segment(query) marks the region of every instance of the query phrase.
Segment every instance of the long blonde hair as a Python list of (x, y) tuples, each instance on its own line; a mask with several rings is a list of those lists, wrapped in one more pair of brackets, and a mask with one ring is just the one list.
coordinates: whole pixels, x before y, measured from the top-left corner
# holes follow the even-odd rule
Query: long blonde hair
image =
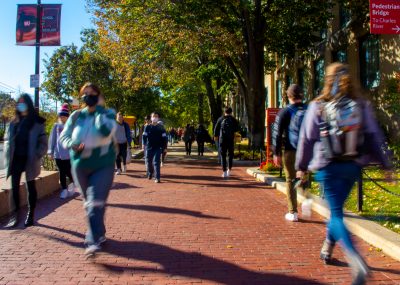
[[(349, 70), (348, 65), (339, 62), (335, 62), (327, 66), (326, 70), (324, 86), (320, 96), (314, 100), (319, 101), (323, 101), (328, 102), (332, 100), (338, 99), (341, 97), (346, 96), (352, 99), (356, 99), (361, 97), (359, 93), (355, 91), (352, 81), (351, 75), (349, 74)], [(331, 90), (335, 88), (334, 84), (337, 84), (337, 90)]]

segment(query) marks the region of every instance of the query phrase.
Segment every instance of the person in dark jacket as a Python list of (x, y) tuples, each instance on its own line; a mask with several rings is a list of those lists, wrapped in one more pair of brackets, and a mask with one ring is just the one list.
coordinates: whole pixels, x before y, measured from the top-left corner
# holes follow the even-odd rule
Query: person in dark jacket
[(291, 120), (294, 119), (295, 112), (301, 109), (305, 110), (306, 106), (303, 102), (303, 92), (300, 86), (296, 84), (292, 84), (287, 91), (287, 95), (290, 104), (279, 112), (275, 121), (272, 141), (274, 160), (275, 165), (281, 167), (283, 163), (283, 166), (285, 173), (288, 208), (288, 212), (285, 216), (286, 220), (295, 222), (298, 221), (297, 198), (297, 194), (294, 188), (296, 177), (295, 162), (297, 146), (293, 145), (289, 138), (289, 132), (294, 130), (290, 130)]
[(205, 142), (207, 142), (211, 141), (211, 138), (208, 132), (202, 124), (199, 124), (198, 128), (196, 131), (196, 140), (198, 147), (198, 156), (203, 156), (204, 154), (204, 146)]
[(194, 128), (189, 124), (187, 124), (187, 125), (183, 131), (183, 133), (182, 138), (185, 143), (186, 156), (187, 155), (191, 155), (191, 152), (192, 144), (195, 139), (195, 135)]
[[(127, 157), (128, 152), (127, 151), (131, 146), (132, 139), (131, 132), (129, 125), (124, 120), (123, 113), (119, 112), (118, 111), (116, 120), (117, 124), (117, 127), (115, 135), (117, 144), (118, 144), (118, 152), (116, 160), (116, 164), (117, 168), (116, 175), (120, 175), (122, 173), (126, 173)], [(122, 162), (122, 166), (121, 168), (121, 164)]]
[(165, 129), (162, 124), (158, 124), (160, 118), (160, 114), (154, 111), (151, 115), (151, 123), (146, 126), (143, 133), (143, 150), (145, 150), (146, 164), (147, 172), (147, 176), (149, 180), (153, 178), (153, 175), (155, 171), (155, 183), (161, 183), (160, 165), (161, 155), (167, 152), (168, 140)]
[(35, 179), (39, 176), (41, 169), (41, 158), (47, 153), (47, 138), (45, 132), (45, 119), (39, 116), (35, 110), (32, 100), (28, 94), (23, 94), (17, 101), (16, 114), (15, 118), (7, 127), (4, 140), (4, 155), (5, 167), (7, 178), (11, 177), (11, 181), (12, 189), (10, 197), (10, 207), (13, 212), (11, 217), (6, 227), (15, 227), (18, 223), (18, 216), (20, 208), (20, 201), (19, 194), (21, 175), (25, 171), (26, 182), (26, 187), (28, 191), (28, 213), (24, 224), (26, 228), (34, 224), (34, 215), (37, 199), (37, 193)]
[[(221, 156), (223, 172), (222, 177), (226, 178), (230, 176), (233, 164), (234, 150), (234, 144), (235, 134), (239, 129), (239, 125), (236, 119), (232, 115), (232, 107), (226, 107), (224, 111), (224, 116), (220, 117), (217, 122), (215, 126), (214, 133), (215, 140), (219, 142), (220, 154)], [(227, 153), (229, 157), (228, 164), (226, 157)]]
[[(358, 285), (365, 284), (369, 269), (353, 244), (351, 237), (343, 221), (343, 206), (356, 180), (360, 177), (362, 167), (371, 162), (379, 162), (387, 172), (387, 175), (391, 175), (391, 164), (382, 149), (384, 138), (376, 120), (370, 104), (354, 90), (351, 77), (347, 66), (341, 63), (333, 63), (327, 67), (322, 95), (311, 103), (305, 116), (297, 151), (296, 160), (297, 177), (303, 180), (308, 171), (316, 171), (315, 178), (321, 185), (330, 210), (330, 217), (327, 227), (326, 237), (319, 256), (327, 263), (331, 261), (333, 250), (336, 242), (340, 242), (353, 273), (352, 285)], [(352, 159), (343, 160), (329, 158), (329, 145), (324, 143), (325, 137), (332, 135), (321, 128), (326, 120), (323, 115), (323, 106), (328, 103), (333, 104), (344, 99), (350, 99), (361, 107), (361, 124), (357, 131), (365, 137), (359, 142), (362, 147), (359, 154)]]

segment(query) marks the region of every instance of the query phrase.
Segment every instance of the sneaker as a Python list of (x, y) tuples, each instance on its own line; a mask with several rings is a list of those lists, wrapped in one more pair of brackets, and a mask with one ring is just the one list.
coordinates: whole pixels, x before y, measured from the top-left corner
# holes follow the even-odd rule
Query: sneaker
[(124, 173), (125, 174), (127, 169), (126, 165), (123, 165), (122, 168), (122, 173)]
[(160, 164), (160, 167), (163, 167), (164, 163), (162, 161)]
[(122, 171), (121, 173), (121, 169), (117, 169), (116, 173), (114, 174), (119, 175), (121, 175)]
[(366, 280), (368, 276), (370, 273), (370, 271), (367, 265), (363, 259), (358, 254), (352, 253), (346, 253), (345, 256), (352, 270), (352, 274), (353, 278), (351, 285), (362, 285), (366, 284)]
[(76, 188), (74, 184), (72, 183), (68, 185), (68, 197), (70, 197), (74, 195), (75, 194), (75, 190)]
[(160, 179), (155, 179), (155, 183), (160, 183), (161, 182)]
[(231, 170), (229, 168), (227, 171), (227, 176), (229, 177), (231, 173)]
[(94, 257), (96, 252), (100, 251), (101, 249), (101, 248), (100, 244), (91, 244), (93, 245), (89, 245), (85, 250), (85, 255), (87, 258), (92, 257)]
[(98, 244), (100, 245), (106, 242), (107, 240), (105, 236), (101, 236), (99, 239)]
[(16, 213), (12, 214), (12, 215), (7, 223), (4, 227), (9, 229), (12, 228), (16, 227), (18, 224), (18, 215), (19, 214)]
[(68, 189), (63, 189), (60, 195), (61, 200), (62, 199), (65, 199), (69, 196)]
[(227, 178), (228, 176), (228, 175), (227, 171), (224, 171), (222, 175), (223, 178)]
[(285, 216), (285, 218), (287, 221), (296, 222), (298, 221), (298, 214), (296, 213), (287, 213)]
[(325, 240), (321, 249), (320, 255), (320, 259), (324, 261), (325, 264), (329, 264), (331, 263), (332, 255), (335, 244), (336, 243), (326, 240)]

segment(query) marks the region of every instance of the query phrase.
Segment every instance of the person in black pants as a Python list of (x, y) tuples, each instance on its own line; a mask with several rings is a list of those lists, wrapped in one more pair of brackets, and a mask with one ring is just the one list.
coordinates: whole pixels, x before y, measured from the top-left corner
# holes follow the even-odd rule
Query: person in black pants
[(183, 132), (183, 140), (185, 143), (186, 156), (187, 155), (191, 155), (191, 150), (192, 144), (194, 140), (195, 136), (194, 132), (194, 128), (189, 124), (188, 123)]
[[(224, 112), (224, 116), (220, 117), (217, 122), (214, 131), (214, 136), (216, 141), (219, 141), (219, 144), (221, 152), (221, 156), (223, 171), (222, 177), (225, 178), (229, 177), (232, 169), (233, 164), (234, 150), (234, 143), (235, 133), (239, 130), (239, 126), (237, 121), (232, 115), (232, 108), (226, 107)], [(227, 164), (226, 154), (229, 158)]]
[(11, 121), (7, 128), (4, 139), (5, 143), (4, 153), (6, 174), (7, 178), (11, 176), (12, 191), (10, 197), (10, 207), (13, 211), (10, 219), (6, 227), (15, 227), (18, 223), (18, 216), (20, 208), (20, 200), (19, 193), (21, 176), (24, 171), (26, 175), (26, 187), (28, 191), (28, 213), (25, 222), (26, 227), (34, 225), (34, 212), (36, 207), (37, 193), (35, 182), (35, 178), (40, 174), (41, 166), (41, 159), (45, 154), (47, 150), (47, 140), (44, 127), (45, 119), (39, 116), (35, 111), (32, 100), (28, 94), (24, 94), (17, 100), (16, 115), (15, 119)]
[(196, 131), (196, 140), (198, 147), (198, 156), (203, 156), (204, 154), (204, 148), (205, 142), (210, 141), (211, 141), (211, 138), (208, 132), (202, 124), (201, 123)]
[[(127, 155), (128, 151), (128, 147), (132, 146), (131, 145), (132, 140), (130, 128), (129, 126), (124, 120), (123, 113), (119, 112), (116, 119), (117, 123), (117, 128), (115, 136), (119, 147), (119, 151), (117, 155), (116, 161), (117, 171), (116, 170), (116, 175), (120, 175), (122, 173), (126, 173)], [(121, 164), (122, 162), (122, 166), (121, 168)]]

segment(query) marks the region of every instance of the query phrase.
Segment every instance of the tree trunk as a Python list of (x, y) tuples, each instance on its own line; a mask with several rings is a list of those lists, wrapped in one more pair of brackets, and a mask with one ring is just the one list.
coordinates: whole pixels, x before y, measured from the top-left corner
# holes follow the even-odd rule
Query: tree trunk
[(206, 89), (206, 94), (208, 99), (211, 118), (213, 125), (213, 130), (218, 119), (222, 114), (222, 110), (221, 106), (219, 102), (221, 101), (220, 99), (216, 98), (214, 90), (212, 85), (212, 81), (211, 78), (207, 77), (203, 79)]
[(203, 93), (199, 93), (198, 96), (198, 118), (199, 124), (204, 125), (204, 95)]

